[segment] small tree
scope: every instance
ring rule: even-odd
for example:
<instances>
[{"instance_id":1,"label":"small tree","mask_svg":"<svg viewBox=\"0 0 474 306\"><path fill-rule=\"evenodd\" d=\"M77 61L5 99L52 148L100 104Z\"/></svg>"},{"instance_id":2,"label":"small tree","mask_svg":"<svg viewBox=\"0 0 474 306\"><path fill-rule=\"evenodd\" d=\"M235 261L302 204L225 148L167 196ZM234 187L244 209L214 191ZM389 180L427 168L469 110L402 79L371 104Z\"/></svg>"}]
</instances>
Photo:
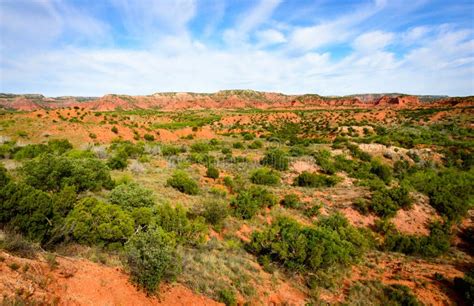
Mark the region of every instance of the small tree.
<instances>
[{"instance_id":1,"label":"small tree","mask_svg":"<svg viewBox=\"0 0 474 306\"><path fill-rule=\"evenodd\" d=\"M176 241L173 234L165 232L160 226L146 231L141 230L132 236L126 245L126 260L129 267L132 281L144 289L149 294L153 294L163 278L172 276L177 269Z\"/></svg>"}]
</instances>

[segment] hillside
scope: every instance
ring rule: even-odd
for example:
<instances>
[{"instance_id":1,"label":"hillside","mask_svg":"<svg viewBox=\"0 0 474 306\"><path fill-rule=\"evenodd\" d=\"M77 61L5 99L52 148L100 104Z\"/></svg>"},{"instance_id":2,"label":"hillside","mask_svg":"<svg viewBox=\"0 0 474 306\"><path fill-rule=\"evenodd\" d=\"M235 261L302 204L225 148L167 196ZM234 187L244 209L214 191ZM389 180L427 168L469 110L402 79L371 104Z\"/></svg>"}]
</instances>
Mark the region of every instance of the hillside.
<instances>
[{"instance_id":1,"label":"hillside","mask_svg":"<svg viewBox=\"0 0 474 306\"><path fill-rule=\"evenodd\" d=\"M191 93L185 92L159 93L143 96L135 96L111 94L99 98L91 97L61 97L51 98L36 94L17 95L13 94L0 94L0 107L11 110L28 111L43 109L54 109L68 107L78 107L93 110L102 111L142 109L157 109L169 111L175 110L224 109L244 109L248 108L261 109L305 109L334 107L339 108L361 108L384 107L407 108L445 105L454 106L460 104L464 106L474 104L473 97L453 98L441 96L413 96L402 94L368 94L334 97L325 97L314 94L296 95L287 95L279 93L263 92L248 90L224 90L216 93Z\"/></svg>"}]
</instances>

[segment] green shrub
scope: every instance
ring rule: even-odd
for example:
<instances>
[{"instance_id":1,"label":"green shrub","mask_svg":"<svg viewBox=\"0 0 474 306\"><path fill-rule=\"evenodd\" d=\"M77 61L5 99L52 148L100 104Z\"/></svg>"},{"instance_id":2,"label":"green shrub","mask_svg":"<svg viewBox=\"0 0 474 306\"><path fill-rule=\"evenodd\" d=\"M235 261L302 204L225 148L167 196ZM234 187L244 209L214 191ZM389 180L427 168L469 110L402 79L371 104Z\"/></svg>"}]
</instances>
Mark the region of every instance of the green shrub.
<instances>
[{"instance_id":1,"label":"green shrub","mask_svg":"<svg viewBox=\"0 0 474 306\"><path fill-rule=\"evenodd\" d=\"M134 208L143 207L151 207L154 203L154 196L152 191L143 187L136 183L131 183L127 184L121 184L117 186L113 189L109 195L109 200L112 204L116 204L125 209L130 210Z\"/></svg>"},{"instance_id":2,"label":"green shrub","mask_svg":"<svg viewBox=\"0 0 474 306\"><path fill-rule=\"evenodd\" d=\"M53 207L51 198L49 194L22 183L17 184L12 181L0 190L0 224L7 224L12 228L19 231L28 239L41 242L47 238L49 233L53 226L46 221L53 219Z\"/></svg>"},{"instance_id":3,"label":"green shrub","mask_svg":"<svg viewBox=\"0 0 474 306\"><path fill-rule=\"evenodd\" d=\"M263 147L263 142L259 140L256 140L252 142L248 147L250 149L259 149Z\"/></svg>"},{"instance_id":4,"label":"green shrub","mask_svg":"<svg viewBox=\"0 0 474 306\"><path fill-rule=\"evenodd\" d=\"M331 153L327 150L319 150L313 154L313 158L314 157L316 162L320 167L322 172L326 174L332 175L332 174L336 173L337 169L335 165L331 160Z\"/></svg>"},{"instance_id":5,"label":"green shrub","mask_svg":"<svg viewBox=\"0 0 474 306\"><path fill-rule=\"evenodd\" d=\"M128 163L127 159L128 157L126 153L122 151L120 151L109 157L107 161L107 165L110 169L121 170L125 169L127 167Z\"/></svg>"},{"instance_id":6,"label":"green shrub","mask_svg":"<svg viewBox=\"0 0 474 306\"><path fill-rule=\"evenodd\" d=\"M244 133L243 135L243 139L248 141L249 140L253 140L255 138L255 134L251 133Z\"/></svg>"},{"instance_id":7,"label":"green shrub","mask_svg":"<svg viewBox=\"0 0 474 306\"><path fill-rule=\"evenodd\" d=\"M407 188L402 186L390 189L383 188L374 192L370 204L370 208L378 215L382 217L393 217L400 208L407 209L411 206L412 200L409 195Z\"/></svg>"},{"instance_id":8,"label":"green shrub","mask_svg":"<svg viewBox=\"0 0 474 306\"><path fill-rule=\"evenodd\" d=\"M211 201L209 202L208 202L204 205L204 209L202 214L206 221L214 226L219 229L222 225L224 220L226 219L229 214L229 210L228 205L219 201Z\"/></svg>"},{"instance_id":9,"label":"green shrub","mask_svg":"<svg viewBox=\"0 0 474 306\"><path fill-rule=\"evenodd\" d=\"M198 184L191 178L189 176L186 172L179 170L178 170L173 173L172 177L167 180L167 185L172 187L183 193L191 195L196 195L199 191Z\"/></svg>"},{"instance_id":10,"label":"green shrub","mask_svg":"<svg viewBox=\"0 0 474 306\"><path fill-rule=\"evenodd\" d=\"M280 263L289 269L299 271L315 272L322 268L328 268L335 265L347 265L353 262L363 254L368 247L368 242L362 233L357 229L351 226L343 216L339 215L334 215L323 219L316 226L304 226L292 219L285 217L279 217L269 226L261 232L254 232L250 242L247 246L248 250L260 257L261 256L268 256L274 261Z\"/></svg>"},{"instance_id":11,"label":"green shrub","mask_svg":"<svg viewBox=\"0 0 474 306\"><path fill-rule=\"evenodd\" d=\"M361 214L366 215L370 212L369 211L370 206L366 199L360 198L356 198L358 199L355 199L353 204L354 206Z\"/></svg>"},{"instance_id":12,"label":"green shrub","mask_svg":"<svg viewBox=\"0 0 474 306\"><path fill-rule=\"evenodd\" d=\"M185 147L180 147L172 145L161 145L161 153L163 156L167 156L178 155L179 153L183 153L187 151L186 150Z\"/></svg>"},{"instance_id":13,"label":"green shrub","mask_svg":"<svg viewBox=\"0 0 474 306\"><path fill-rule=\"evenodd\" d=\"M428 195L430 200L430 205L434 207L439 213L449 220L457 221L466 215L468 210L474 205L474 186L472 183L474 180L474 169L467 171L462 171L452 168L437 172L432 170L420 171L411 175L407 180L418 190Z\"/></svg>"},{"instance_id":14,"label":"green shrub","mask_svg":"<svg viewBox=\"0 0 474 306\"><path fill-rule=\"evenodd\" d=\"M215 179L219 178L219 171L216 167L212 166L207 167L206 176L210 178Z\"/></svg>"},{"instance_id":15,"label":"green shrub","mask_svg":"<svg viewBox=\"0 0 474 306\"><path fill-rule=\"evenodd\" d=\"M150 141L150 142L155 140L155 139L154 135L148 134L144 134L144 138L146 141Z\"/></svg>"},{"instance_id":16,"label":"green shrub","mask_svg":"<svg viewBox=\"0 0 474 306\"><path fill-rule=\"evenodd\" d=\"M370 305L411 306L420 306L422 305L416 298L408 287L398 284L385 285L378 281L361 280L356 282L351 286L346 301L348 305Z\"/></svg>"},{"instance_id":17,"label":"green shrub","mask_svg":"<svg viewBox=\"0 0 474 306\"><path fill-rule=\"evenodd\" d=\"M424 236L404 235L395 231L389 232L386 237L383 246L385 250L399 252L410 255L419 255L429 257L436 257L446 252L450 246L451 232L450 234L449 224L442 224L438 222L430 224L430 236Z\"/></svg>"},{"instance_id":18,"label":"green shrub","mask_svg":"<svg viewBox=\"0 0 474 306\"><path fill-rule=\"evenodd\" d=\"M3 186L7 185L10 181L11 180L10 176L7 171L5 167L0 162L0 189L2 185Z\"/></svg>"},{"instance_id":19,"label":"green shrub","mask_svg":"<svg viewBox=\"0 0 474 306\"><path fill-rule=\"evenodd\" d=\"M22 172L25 178L25 182L38 189L49 191L58 191L65 186L75 186L79 192L87 190L99 190L102 188L106 188L110 189L114 185L107 168L100 160L94 159L74 159L63 156L57 156L49 154L40 157L38 160L32 160L26 163L22 168Z\"/></svg>"},{"instance_id":20,"label":"green shrub","mask_svg":"<svg viewBox=\"0 0 474 306\"><path fill-rule=\"evenodd\" d=\"M255 184L264 185L275 185L279 183L280 181L280 177L277 172L271 169L267 168L261 168L254 171L253 172L250 177L251 182Z\"/></svg>"},{"instance_id":21,"label":"green shrub","mask_svg":"<svg viewBox=\"0 0 474 306\"><path fill-rule=\"evenodd\" d=\"M253 187L249 189L241 190L231 201L231 205L234 209L234 214L239 217L245 219L249 219L253 217L261 208L273 206L277 203L277 198L271 193L266 189L259 187Z\"/></svg>"},{"instance_id":22,"label":"green shrub","mask_svg":"<svg viewBox=\"0 0 474 306\"><path fill-rule=\"evenodd\" d=\"M116 134L118 133L118 128L115 126L114 125L111 129L112 132Z\"/></svg>"},{"instance_id":23,"label":"green shrub","mask_svg":"<svg viewBox=\"0 0 474 306\"><path fill-rule=\"evenodd\" d=\"M372 161L371 164L371 170L370 168L371 173L375 174L376 175L383 181L387 184L389 184L392 178L392 171L390 167L386 165L376 161Z\"/></svg>"},{"instance_id":24,"label":"green shrub","mask_svg":"<svg viewBox=\"0 0 474 306\"><path fill-rule=\"evenodd\" d=\"M320 187L331 187L336 185L340 180L339 178L335 176L322 175L305 171L295 178L294 184L295 186L306 187L311 187L315 188Z\"/></svg>"},{"instance_id":25,"label":"green shrub","mask_svg":"<svg viewBox=\"0 0 474 306\"><path fill-rule=\"evenodd\" d=\"M235 142L234 144L233 142L233 148L236 149L243 149L244 147L243 143L239 142Z\"/></svg>"},{"instance_id":26,"label":"green shrub","mask_svg":"<svg viewBox=\"0 0 474 306\"><path fill-rule=\"evenodd\" d=\"M190 244L200 243L204 241L206 230L206 226L202 217L198 217L192 220L188 215L188 211L181 205L177 205L173 208L168 204L163 204L155 207L154 224L162 228L168 232L173 232L178 242L183 243L192 243Z\"/></svg>"},{"instance_id":27,"label":"green shrub","mask_svg":"<svg viewBox=\"0 0 474 306\"><path fill-rule=\"evenodd\" d=\"M210 151L211 149L211 148L208 143L202 142L196 142L191 145L191 152L198 153L206 153Z\"/></svg>"},{"instance_id":28,"label":"green shrub","mask_svg":"<svg viewBox=\"0 0 474 306\"><path fill-rule=\"evenodd\" d=\"M218 292L219 300L219 301L223 303L227 306L237 306L237 299L234 291L226 289L223 289Z\"/></svg>"},{"instance_id":29,"label":"green shrub","mask_svg":"<svg viewBox=\"0 0 474 306\"><path fill-rule=\"evenodd\" d=\"M223 147L225 148L222 148L221 153L225 155L230 154L232 153L231 149L227 147Z\"/></svg>"},{"instance_id":30,"label":"green shrub","mask_svg":"<svg viewBox=\"0 0 474 306\"><path fill-rule=\"evenodd\" d=\"M154 219L155 213L154 209L150 207L139 207L132 209L131 214L131 215L134 221L135 227L136 228L143 227L141 228L146 228L154 223Z\"/></svg>"},{"instance_id":31,"label":"green shrub","mask_svg":"<svg viewBox=\"0 0 474 306\"><path fill-rule=\"evenodd\" d=\"M288 194L284 196L284 197L281 201L281 205L282 205L289 208L297 208L301 206L301 204L299 196L296 194Z\"/></svg>"},{"instance_id":32,"label":"green shrub","mask_svg":"<svg viewBox=\"0 0 474 306\"><path fill-rule=\"evenodd\" d=\"M179 262L176 251L176 241L173 234L165 232L161 227L152 228L147 231L140 230L132 236L125 247L126 261L129 268L132 282L145 289L148 294L154 293L162 280L169 278L175 274L179 266Z\"/></svg>"},{"instance_id":33,"label":"green shrub","mask_svg":"<svg viewBox=\"0 0 474 306\"><path fill-rule=\"evenodd\" d=\"M357 145L353 144L348 144L347 147L351 153L353 157L359 158L360 160L368 162L369 160L370 162L372 158L370 154L366 153L366 152L361 150Z\"/></svg>"},{"instance_id":34,"label":"green shrub","mask_svg":"<svg viewBox=\"0 0 474 306\"><path fill-rule=\"evenodd\" d=\"M286 153L279 149L271 149L265 153L265 155L260 162L262 165L269 166L277 170L279 170L283 171L288 170L289 164L289 159Z\"/></svg>"},{"instance_id":35,"label":"green shrub","mask_svg":"<svg viewBox=\"0 0 474 306\"><path fill-rule=\"evenodd\" d=\"M117 246L123 244L130 237L134 230L134 223L132 217L121 209L118 205L110 204L102 202L94 198L85 198L79 202L69 214L66 219L66 225L68 229L68 233L78 242L93 245L100 245Z\"/></svg>"}]
</instances>

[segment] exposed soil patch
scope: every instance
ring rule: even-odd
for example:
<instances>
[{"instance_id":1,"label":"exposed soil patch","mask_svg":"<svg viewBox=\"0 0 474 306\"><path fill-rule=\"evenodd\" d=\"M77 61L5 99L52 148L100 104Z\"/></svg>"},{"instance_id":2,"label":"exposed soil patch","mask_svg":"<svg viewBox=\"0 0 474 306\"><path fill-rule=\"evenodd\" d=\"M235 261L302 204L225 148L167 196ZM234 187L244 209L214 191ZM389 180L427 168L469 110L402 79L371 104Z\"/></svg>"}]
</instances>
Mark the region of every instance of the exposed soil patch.
<instances>
[{"instance_id":1,"label":"exposed soil patch","mask_svg":"<svg viewBox=\"0 0 474 306\"><path fill-rule=\"evenodd\" d=\"M57 257L54 265L48 263L40 256L37 260L21 258L2 252L0 254L3 259L0 263L0 290L2 294L0 299L11 298L20 298L25 301L47 304L58 303L62 305L187 305L223 305L206 297L195 294L189 289L180 284L163 284L160 288L159 298L148 296L129 283L128 275L118 268L104 266L82 259L76 259Z\"/></svg>"}]
</instances>

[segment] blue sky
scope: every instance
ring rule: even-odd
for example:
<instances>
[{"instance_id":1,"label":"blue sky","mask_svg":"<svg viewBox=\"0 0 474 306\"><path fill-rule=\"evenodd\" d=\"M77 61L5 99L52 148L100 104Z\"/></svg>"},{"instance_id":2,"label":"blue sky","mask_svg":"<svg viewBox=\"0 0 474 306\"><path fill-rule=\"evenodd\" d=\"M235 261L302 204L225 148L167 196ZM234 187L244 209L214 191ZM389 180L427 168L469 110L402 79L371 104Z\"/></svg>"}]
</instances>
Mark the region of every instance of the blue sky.
<instances>
[{"instance_id":1,"label":"blue sky","mask_svg":"<svg viewBox=\"0 0 474 306\"><path fill-rule=\"evenodd\" d=\"M316 93L324 95L341 95L374 92L399 92L418 94L474 95L474 1L454 0L374 0L370 1L336 0L155 0L0 0L0 92L25 93L42 93L48 96L72 95L99 96L109 93L134 94L149 94L164 91L214 92L223 89L241 88L288 93Z\"/></svg>"}]
</instances>

